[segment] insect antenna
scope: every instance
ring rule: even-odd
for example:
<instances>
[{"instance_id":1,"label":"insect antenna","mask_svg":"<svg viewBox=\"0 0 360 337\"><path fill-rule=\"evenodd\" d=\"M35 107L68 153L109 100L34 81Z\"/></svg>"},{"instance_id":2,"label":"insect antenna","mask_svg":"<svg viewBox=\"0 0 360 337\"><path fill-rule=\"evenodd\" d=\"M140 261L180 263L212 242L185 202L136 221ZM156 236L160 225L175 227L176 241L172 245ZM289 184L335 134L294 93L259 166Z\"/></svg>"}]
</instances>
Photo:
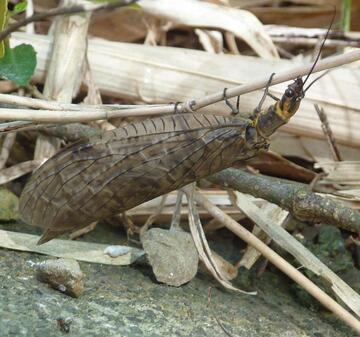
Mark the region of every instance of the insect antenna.
<instances>
[{"instance_id":1,"label":"insect antenna","mask_svg":"<svg viewBox=\"0 0 360 337\"><path fill-rule=\"evenodd\" d=\"M307 81L312 73L320 57L326 41L328 37L336 15L336 7L334 7L334 10L332 18L329 26L326 33L323 41L320 47L319 51L313 64L311 68L304 81L303 82L303 87ZM321 75L313 81L310 84L304 91L304 93L308 90L310 86L327 73L326 71L325 73Z\"/></svg>"},{"instance_id":2,"label":"insect antenna","mask_svg":"<svg viewBox=\"0 0 360 337\"><path fill-rule=\"evenodd\" d=\"M303 92L305 96L306 91L317 81L329 73L332 70L327 70L322 74L320 75L311 82L310 83L304 91Z\"/></svg>"}]
</instances>

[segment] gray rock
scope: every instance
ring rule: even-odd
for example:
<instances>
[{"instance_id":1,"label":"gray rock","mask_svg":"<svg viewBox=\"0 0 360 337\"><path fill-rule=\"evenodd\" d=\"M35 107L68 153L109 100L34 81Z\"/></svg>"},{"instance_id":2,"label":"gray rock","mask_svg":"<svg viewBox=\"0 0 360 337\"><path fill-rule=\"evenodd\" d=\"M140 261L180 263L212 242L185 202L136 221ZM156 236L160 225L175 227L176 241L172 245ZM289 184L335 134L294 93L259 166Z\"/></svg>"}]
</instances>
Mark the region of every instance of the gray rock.
<instances>
[{"instance_id":1,"label":"gray rock","mask_svg":"<svg viewBox=\"0 0 360 337\"><path fill-rule=\"evenodd\" d=\"M50 284L53 288L69 295L73 297L78 297L82 294L84 290L84 286L83 281L84 276L77 261L70 259L51 259L41 262L36 265L37 271L37 276L40 281Z\"/></svg>"},{"instance_id":2,"label":"gray rock","mask_svg":"<svg viewBox=\"0 0 360 337\"><path fill-rule=\"evenodd\" d=\"M156 278L160 282L173 286L180 286L183 284L188 282L196 275L198 267L198 254L190 234L182 231L171 231L158 228L154 228L147 231L141 238L144 249L148 256L149 261L151 265Z\"/></svg>"}]
</instances>

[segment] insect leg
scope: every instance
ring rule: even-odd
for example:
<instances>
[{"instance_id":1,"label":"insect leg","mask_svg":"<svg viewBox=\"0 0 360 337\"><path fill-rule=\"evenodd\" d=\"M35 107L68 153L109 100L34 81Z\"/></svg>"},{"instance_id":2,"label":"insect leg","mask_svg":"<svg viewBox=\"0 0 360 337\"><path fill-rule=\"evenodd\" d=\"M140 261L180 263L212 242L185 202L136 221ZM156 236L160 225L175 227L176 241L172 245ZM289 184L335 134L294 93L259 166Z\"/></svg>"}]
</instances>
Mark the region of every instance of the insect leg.
<instances>
[{"instance_id":1,"label":"insect leg","mask_svg":"<svg viewBox=\"0 0 360 337\"><path fill-rule=\"evenodd\" d=\"M276 73L272 73L267 83L265 88L264 93L258 105L255 109L253 114L252 117L253 118L255 119L256 117L260 112L263 104L265 100L266 96L269 96L275 100L278 101L279 99L275 96L269 93L269 88L271 84L273 78L275 74Z\"/></svg>"},{"instance_id":2,"label":"insect leg","mask_svg":"<svg viewBox=\"0 0 360 337\"><path fill-rule=\"evenodd\" d=\"M236 115L236 114L240 113L239 112L240 96L237 97L236 108L231 104L226 95L227 88L224 88L223 93L223 98L226 104L231 110L232 114Z\"/></svg>"},{"instance_id":3,"label":"insect leg","mask_svg":"<svg viewBox=\"0 0 360 337\"><path fill-rule=\"evenodd\" d=\"M174 113L176 114L180 114L181 112L178 108L179 104L181 104L181 102L178 102L174 103Z\"/></svg>"}]
</instances>

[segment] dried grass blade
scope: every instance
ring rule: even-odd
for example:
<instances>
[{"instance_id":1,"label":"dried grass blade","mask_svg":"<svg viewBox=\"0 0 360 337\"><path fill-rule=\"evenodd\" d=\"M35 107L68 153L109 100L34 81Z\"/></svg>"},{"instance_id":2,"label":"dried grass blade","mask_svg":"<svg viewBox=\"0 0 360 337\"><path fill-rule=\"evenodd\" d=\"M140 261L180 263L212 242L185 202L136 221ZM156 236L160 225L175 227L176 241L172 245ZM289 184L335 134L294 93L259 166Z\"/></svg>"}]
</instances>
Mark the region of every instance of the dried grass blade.
<instances>
[{"instance_id":1,"label":"dried grass blade","mask_svg":"<svg viewBox=\"0 0 360 337\"><path fill-rule=\"evenodd\" d=\"M228 280L227 276L223 274L222 270L221 270L212 256L211 250L207 242L204 231L203 231L199 215L195 206L194 199L194 185L192 184L183 189L187 197L188 201L189 215L188 213L189 224L190 230L196 247L200 257L206 267L218 282L226 288L234 291L250 295L256 295L256 292L247 292L237 288L232 285Z\"/></svg>"},{"instance_id":2,"label":"dried grass blade","mask_svg":"<svg viewBox=\"0 0 360 337\"><path fill-rule=\"evenodd\" d=\"M37 241L39 240L39 236L29 234L0 230L0 247L14 250L32 252L51 256L76 259L76 260L94 263L98 263L112 265L127 265L132 263L145 253L141 250L130 247L129 253L115 258L113 258L106 254L104 252L108 245L102 244L55 239L41 246L37 245Z\"/></svg>"},{"instance_id":3,"label":"dried grass blade","mask_svg":"<svg viewBox=\"0 0 360 337\"><path fill-rule=\"evenodd\" d=\"M43 159L37 160L32 160L24 162L17 164L5 169L1 170L0 171L0 185L7 183L33 171L45 162L48 159L46 158Z\"/></svg>"},{"instance_id":4,"label":"dried grass blade","mask_svg":"<svg viewBox=\"0 0 360 337\"><path fill-rule=\"evenodd\" d=\"M287 217L289 213L281 208L274 204L269 203L265 203L261 208L261 209L266 217L279 226L283 226L284 222ZM239 266L243 266L248 269L252 267L261 255L261 253L252 246L248 245L239 263ZM252 233L265 243L268 244L271 242L271 238L262 230L258 226L254 226Z\"/></svg>"}]
</instances>

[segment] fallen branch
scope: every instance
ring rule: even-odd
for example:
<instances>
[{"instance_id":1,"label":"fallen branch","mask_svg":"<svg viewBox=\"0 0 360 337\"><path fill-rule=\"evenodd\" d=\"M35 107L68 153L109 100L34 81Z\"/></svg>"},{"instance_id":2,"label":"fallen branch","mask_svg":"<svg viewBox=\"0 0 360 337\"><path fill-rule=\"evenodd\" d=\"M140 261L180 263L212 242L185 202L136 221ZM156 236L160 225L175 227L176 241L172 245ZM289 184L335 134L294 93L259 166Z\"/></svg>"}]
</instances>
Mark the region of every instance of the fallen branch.
<instances>
[{"instance_id":1,"label":"fallen branch","mask_svg":"<svg viewBox=\"0 0 360 337\"><path fill-rule=\"evenodd\" d=\"M360 233L360 213L354 210L344 206L340 203L319 195L310 191L307 185L303 184L276 178L272 178L260 175L256 175L240 170L229 168L212 176L207 179L217 184L228 187L253 196L264 199L276 204L292 213L293 216L302 221L307 221L313 223L317 223L321 222L339 227L353 232Z\"/></svg>"}]
</instances>

